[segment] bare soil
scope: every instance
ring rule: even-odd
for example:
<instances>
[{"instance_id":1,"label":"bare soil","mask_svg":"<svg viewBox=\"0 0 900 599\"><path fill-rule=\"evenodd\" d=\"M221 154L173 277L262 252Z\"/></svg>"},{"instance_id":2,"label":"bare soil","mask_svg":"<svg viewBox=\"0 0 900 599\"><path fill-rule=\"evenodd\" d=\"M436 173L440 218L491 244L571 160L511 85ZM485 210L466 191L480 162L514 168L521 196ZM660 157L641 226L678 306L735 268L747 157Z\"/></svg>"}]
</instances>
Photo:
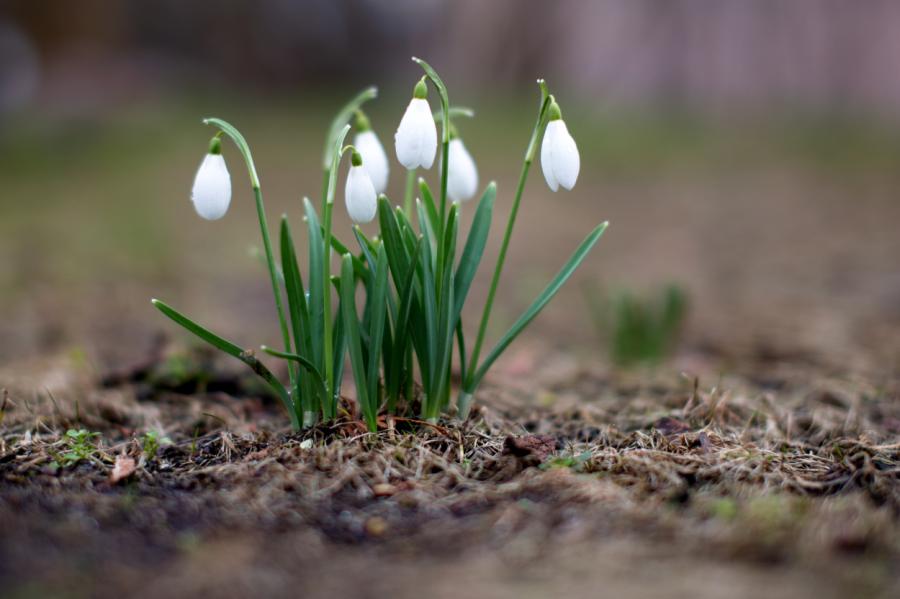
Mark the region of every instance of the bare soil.
<instances>
[{"instance_id":1,"label":"bare soil","mask_svg":"<svg viewBox=\"0 0 900 599\"><path fill-rule=\"evenodd\" d=\"M28 363L2 374L10 389L4 402L0 454L0 583L4 596L284 596L474 596L485 597L614 594L678 597L756 596L789 597L891 596L898 588L900 548L900 379L865 381L816 363L771 366L772 355L743 360L749 372L714 378L603 371L561 354L550 356L526 344L480 394L481 406L465 424L447 420L430 427L412 417L385 421L383 432L367 434L352 413L352 402L340 422L301 433L290 433L276 403L258 392L253 380L205 353L166 346L153 361L98 378L70 359ZM73 427L99 432L94 455L71 466L54 465L66 451L65 431ZM142 448L142 433L162 430L168 439L153 457ZM707 348L690 357L698 371L722 359ZM133 460L134 472L113 473L125 455ZM16 381L32 385L37 375L45 384L42 392L30 393ZM55 398L78 387L78 403Z\"/></svg>"}]
</instances>

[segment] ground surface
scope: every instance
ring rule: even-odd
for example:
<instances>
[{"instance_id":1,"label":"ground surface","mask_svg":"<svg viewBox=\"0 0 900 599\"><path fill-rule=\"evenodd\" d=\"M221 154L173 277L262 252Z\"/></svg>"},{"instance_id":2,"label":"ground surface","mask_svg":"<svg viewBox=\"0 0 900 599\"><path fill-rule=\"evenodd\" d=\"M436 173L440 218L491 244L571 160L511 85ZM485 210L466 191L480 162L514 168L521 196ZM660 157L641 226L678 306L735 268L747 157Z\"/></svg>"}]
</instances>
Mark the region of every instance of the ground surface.
<instances>
[{"instance_id":1,"label":"ground surface","mask_svg":"<svg viewBox=\"0 0 900 599\"><path fill-rule=\"evenodd\" d=\"M286 418L237 365L195 352L147 302L159 296L250 347L277 338L267 283L245 248L258 242L249 198L236 182L233 212L216 225L196 222L185 197L207 131L196 131L196 110L188 118L164 113L111 130L27 133L61 152L13 150L1 145L0 298L0 511L0 596L156 596L455 597L634 596L661 597L896 597L900 567L900 464L900 223L899 136L888 130L859 134L838 128L778 131L775 141L752 128L717 136L678 127L660 130L634 123L571 123L583 153L582 179L572 195L548 193L536 172L529 183L491 336L529 302L591 224L608 219L613 224L584 268L489 376L472 420L429 427L405 419L376 436L363 434L346 417L340 426L290 435ZM672 280L684 286L692 304L684 338L673 359L654 370L623 372L612 368L585 304L585 286L649 289ZM299 181L319 181L314 168L296 171L302 157L314 165L318 147L298 148L284 130L305 130L292 105L269 112L231 107L227 112L254 144L272 218L283 210L297 218ZM530 114L497 112L465 133L484 177L499 179L498 214L506 214ZM99 432L72 465L69 429ZM471 292L476 310L486 291L487 274L482 272ZM166 438L153 456L143 445L149 430ZM497 222L485 263L496 254L503 222Z\"/></svg>"},{"instance_id":2,"label":"ground surface","mask_svg":"<svg viewBox=\"0 0 900 599\"><path fill-rule=\"evenodd\" d=\"M745 376L681 381L594 371L562 357L538 360L525 348L481 395L486 406L462 425L447 421L433 428L401 419L381 435L364 434L353 421L301 434L288 434L275 404L242 397L252 383L225 370L205 382L207 393L188 394L195 382L177 353L149 370L124 373L137 381L108 377L104 388L86 387L78 405L53 399L60 390L91 383L70 364L40 364L49 387L31 399L15 390L6 403L0 452L0 565L0 580L6 596L188 596L203 592L225 597L254 595L303 596L420 596L424 584L431 596L588 596L599 592L678 597L754 596L793 597L889 596L897 590L900 549L900 381L864 382L827 374L815 366L771 373L764 382ZM56 467L71 447L59 431L81 427L101 433L87 459L68 467ZM170 439L150 458L137 430L163 430ZM134 472L115 482L125 455L133 459ZM522 371L532 372L527 389L515 390ZM14 387L17 375L3 373Z\"/></svg>"}]
</instances>

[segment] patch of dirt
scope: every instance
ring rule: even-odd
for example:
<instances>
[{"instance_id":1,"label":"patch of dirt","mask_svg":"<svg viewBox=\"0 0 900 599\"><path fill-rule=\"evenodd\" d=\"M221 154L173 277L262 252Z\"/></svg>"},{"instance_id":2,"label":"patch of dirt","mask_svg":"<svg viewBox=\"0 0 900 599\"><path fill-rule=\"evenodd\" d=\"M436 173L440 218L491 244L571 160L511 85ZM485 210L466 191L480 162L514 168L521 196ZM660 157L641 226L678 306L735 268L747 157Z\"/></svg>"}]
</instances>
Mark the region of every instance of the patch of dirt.
<instances>
[{"instance_id":1,"label":"patch of dirt","mask_svg":"<svg viewBox=\"0 0 900 599\"><path fill-rule=\"evenodd\" d=\"M759 384L764 371L726 378L601 372L562 355L540 362L527 390L516 386L518 369L536 350L525 346L479 395L480 404L465 424L448 419L429 427L412 417L386 420L377 435L363 432L349 409L338 423L290 433L276 403L218 359L193 369L185 366L208 358L166 350L137 372L99 381L94 373L67 360L23 364L0 374L8 391L3 400L0 445L0 587L11 596L249 596L461 596L497 597L586 596L600 592L673 597L759 596L786 597L890 596L897 589L900 552L900 379L886 379L874 384L803 363L778 373L778 386ZM66 461L73 445L67 429L97 431L84 458ZM148 448L148 430L160 440L155 452ZM200 372L214 373L206 381L195 380Z\"/></svg>"}]
</instances>

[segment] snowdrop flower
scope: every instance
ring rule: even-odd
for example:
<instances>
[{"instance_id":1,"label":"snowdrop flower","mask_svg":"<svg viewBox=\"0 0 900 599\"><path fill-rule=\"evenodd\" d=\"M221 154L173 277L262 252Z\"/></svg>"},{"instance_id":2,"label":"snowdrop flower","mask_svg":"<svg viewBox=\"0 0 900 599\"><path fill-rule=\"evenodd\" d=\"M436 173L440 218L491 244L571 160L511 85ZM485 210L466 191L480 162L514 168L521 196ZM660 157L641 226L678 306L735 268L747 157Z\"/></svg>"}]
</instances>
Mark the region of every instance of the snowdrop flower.
<instances>
[{"instance_id":1,"label":"snowdrop flower","mask_svg":"<svg viewBox=\"0 0 900 599\"><path fill-rule=\"evenodd\" d=\"M377 209L377 195L368 171L363 165L363 158L355 148L352 152L351 165L345 188L345 201L347 210L350 217L355 223L366 223L372 221L375 217Z\"/></svg>"},{"instance_id":2,"label":"snowdrop flower","mask_svg":"<svg viewBox=\"0 0 900 599\"><path fill-rule=\"evenodd\" d=\"M214 137L210 144L209 150L196 173L191 193L191 200L197 213L203 218L209 220L216 220L222 218L229 208L231 197L231 183L230 176L221 152L221 143L218 137Z\"/></svg>"},{"instance_id":3,"label":"snowdrop flower","mask_svg":"<svg viewBox=\"0 0 900 599\"><path fill-rule=\"evenodd\" d=\"M437 149L437 130L427 98L427 87L424 76L415 86L414 95L406 110L395 134L395 147L398 160L406 168L411 170L421 166L426 169L430 169L434 161Z\"/></svg>"},{"instance_id":4,"label":"snowdrop flower","mask_svg":"<svg viewBox=\"0 0 900 599\"><path fill-rule=\"evenodd\" d=\"M368 119L362 112L358 110L356 121L357 133L354 139L353 144L362 156L365 167L370 177L376 193L382 193L386 190L389 173L389 164L387 155L378 137L372 130Z\"/></svg>"},{"instance_id":5,"label":"snowdrop flower","mask_svg":"<svg viewBox=\"0 0 900 599\"><path fill-rule=\"evenodd\" d=\"M448 169L447 194L453 202L462 202L470 199L476 194L478 183L478 174L474 160L466 148L462 140L457 137L452 137L449 143L448 152Z\"/></svg>"},{"instance_id":6,"label":"snowdrop flower","mask_svg":"<svg viewBox=\"0 0 900 599\"><path fill-rule=\"evenodd\" d=\"M576 144L561 117L560 109L555 100L551 100L549 111L549 121L546 127L541 148L541 166L548 185L553 192L557 191L560 185L567 190L571 190L575 184L580 170L580 158Z\"/></svg>"}]
</instances>

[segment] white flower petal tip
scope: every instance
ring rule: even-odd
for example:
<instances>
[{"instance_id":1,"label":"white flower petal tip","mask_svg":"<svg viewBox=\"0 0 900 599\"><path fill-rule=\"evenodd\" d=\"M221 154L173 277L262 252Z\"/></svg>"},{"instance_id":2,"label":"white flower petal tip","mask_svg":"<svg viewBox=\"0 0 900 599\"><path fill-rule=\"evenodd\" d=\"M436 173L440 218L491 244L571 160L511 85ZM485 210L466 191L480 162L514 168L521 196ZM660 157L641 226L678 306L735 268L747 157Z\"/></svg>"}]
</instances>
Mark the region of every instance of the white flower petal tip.
<instances>
[{"instance_id":1,"label":"white flower petal tip","mask_svg":"<svg viewBox=\"0 0 900 599\"><path fill-rule=\"evenodd\" d=\"M478 172L474 161L461 139L455 138L450 140L448 151L448 170L447 193L451 200L455 202L461 202L469 200L476 194L478 185Z\"/></svg>"},{"instance_id":2,"label":"white flower petal tip","mask_svg":"<svg viewBox=\"0 0 900 599\"><path fill-rule=\"evenodd\" d=\"M230 204L232 190L230 176L225 163L224 158L221 154L206 154L195 176L191 194L191 200L197 213L203 218L209 220L216 220L222 218L226 213Z\"/></svg>"},{"instance_id":3,"label":"white flower petal tip","mask_svg":"<svg viewBox=\"0 0 900 599\"><path fill-rule=\"evenodd\" d=\"M371 179L365 167L361 166L351 166L348 176L345 189L345 202L347 211L352 221L358 224L370 222L374 219L377 211L377 195Z\"/></svg>"},{"instance_id":4,"label":"white flower petal tip","mask_svg":"<svg viewBox=\"0 0 900 599\"><path fill-rule=\"evenodd\" d=\"M363 159L363 163L370 177L376 193L383 193L386 189L389 176L389 161L383 146L375 133L370 129L356 134L353 144L359 152Z\"/></svg>"},{"instance_id":5,"label":"white flower petal tip","mask_svg":"<svg viewBox=\"0 0 900 599\"><path fill-rule=\"evenodd\" d=\"M398 160L406 168L411 170L419 167L430 169L434 162L437 149L437 130L428 101L423 98L413 98L407 108L395 134L395 147Z\"/></svg>"},{"instance_id":6,"label":"white flower petal tip","mask_svg":"<svg viewBox=\"0 0 900 599\"><path fill-rule=\"evenodd\" d=\"M541 166L548 185L553 192L557 191L560 186L568 190L574 188L580 169L580 156L575 142L562 119L556 119L548 122L544 135L541 150Z\"/></svg>"}]
</instances>

